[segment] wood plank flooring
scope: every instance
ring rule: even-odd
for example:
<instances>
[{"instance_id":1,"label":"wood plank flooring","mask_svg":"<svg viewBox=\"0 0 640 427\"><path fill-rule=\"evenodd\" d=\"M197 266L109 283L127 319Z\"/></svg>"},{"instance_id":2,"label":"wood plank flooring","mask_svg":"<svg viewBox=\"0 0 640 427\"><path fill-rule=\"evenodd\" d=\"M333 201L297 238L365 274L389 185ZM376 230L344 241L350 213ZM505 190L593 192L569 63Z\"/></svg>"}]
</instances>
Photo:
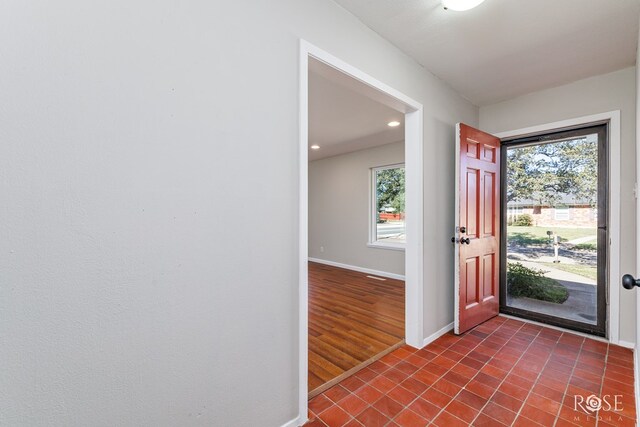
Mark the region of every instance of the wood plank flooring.
<instances>
[{"instance_id":1,"label":"wood plank flooring","mask_svg":"<svg viewBox=\"0 0 640 427\"><path fill-rule=\"evenodd\" d=\"M347 373L351 373L401 345L404 341L404 311L405 287L404 281L386 278L385 281L368 278L366 274L316 263L309 262L309 386L310 396L317 394L341 378Z\"/></svg>"}]
</instances>

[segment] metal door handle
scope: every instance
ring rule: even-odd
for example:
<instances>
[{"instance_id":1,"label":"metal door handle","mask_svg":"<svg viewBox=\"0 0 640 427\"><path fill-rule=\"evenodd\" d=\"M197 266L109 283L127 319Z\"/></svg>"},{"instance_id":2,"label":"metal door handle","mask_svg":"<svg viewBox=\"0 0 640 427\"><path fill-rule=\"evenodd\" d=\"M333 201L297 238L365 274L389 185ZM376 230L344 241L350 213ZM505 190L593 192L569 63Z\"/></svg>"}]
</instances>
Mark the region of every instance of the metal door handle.
<instances>
[{"instance_id":1,"label":"metal door handle","mask_svg":"<svg viewBox=\"0 0 640 427\"><path fill-rule=\"evenodd\" d=\"M635 279L632 275L628 274L625 274L622 278L622 286L626 289L633 289L635 285L636 286L640 287L640 279Z\"/></svg>"},{"instance_id":2,"label":"metal door handle","mask_svg":"<svg viewBox=\"0 0 640 427\"><path fill-rule=\"evenodd\" d=\"M456 237L452 237L451 240L452 243L469 244L470 244L470 238L468 237L463 237L459 239L456 239Z\"/></svg>"}]
</instances>

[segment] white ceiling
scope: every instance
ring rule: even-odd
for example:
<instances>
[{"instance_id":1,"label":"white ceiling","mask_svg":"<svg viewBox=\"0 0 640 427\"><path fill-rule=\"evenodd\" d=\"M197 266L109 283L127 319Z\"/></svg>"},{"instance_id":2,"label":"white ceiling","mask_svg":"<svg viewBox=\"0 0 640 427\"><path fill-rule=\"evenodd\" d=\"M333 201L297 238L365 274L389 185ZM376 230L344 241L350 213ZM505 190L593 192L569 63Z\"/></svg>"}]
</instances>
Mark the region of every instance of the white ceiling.
<instances>
[{"instance_id":1,"label":"white ceiling","mask_svg":"<svg viewBox=\"0 0 640 427\"><path fill-rule=\"evenodd\" d=\"M635 65L640 0L487 0L476 8L465 12L446 11L437 0L335 0L375 31L401 49L476 105L486 105L528 93Z\"/></svg>"},{"instance_id":2,"label":"white ceiling","mask_svg":"<svg viewBox=\"0 0 640 427\"><path fill-rule=\"evenodd\" d=\"M316 144L320 146L319 150L309 150L310 161L404 140L404 114L368 97L358 90L357 86L363 84L351 78L347 78L339 72L315 60L310 59L309 87L309 146ZM401 122L400 126L392 128L386 124L394 120Z\"/></svg>"}]
</instances>

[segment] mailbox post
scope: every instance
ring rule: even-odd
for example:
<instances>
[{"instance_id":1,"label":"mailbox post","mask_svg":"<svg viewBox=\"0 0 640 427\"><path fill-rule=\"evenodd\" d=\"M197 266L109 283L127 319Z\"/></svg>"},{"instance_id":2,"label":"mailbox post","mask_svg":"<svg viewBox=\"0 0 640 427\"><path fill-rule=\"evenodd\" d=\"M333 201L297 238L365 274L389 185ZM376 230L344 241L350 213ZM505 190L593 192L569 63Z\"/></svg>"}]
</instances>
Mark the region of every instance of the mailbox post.
<instances>
[{"instance_id":1,"label":"mailbox post","mask_svg":"<svg viewBox=\"0 0 640 427\"><path fill-rule=\"evenodd\" d=\"M554 250L554 258L553 263L560 263L559 256L559 236L552 231L550 230L546 232L549 237L550 242L552 242Z\"/></svg>"}]
</instances>

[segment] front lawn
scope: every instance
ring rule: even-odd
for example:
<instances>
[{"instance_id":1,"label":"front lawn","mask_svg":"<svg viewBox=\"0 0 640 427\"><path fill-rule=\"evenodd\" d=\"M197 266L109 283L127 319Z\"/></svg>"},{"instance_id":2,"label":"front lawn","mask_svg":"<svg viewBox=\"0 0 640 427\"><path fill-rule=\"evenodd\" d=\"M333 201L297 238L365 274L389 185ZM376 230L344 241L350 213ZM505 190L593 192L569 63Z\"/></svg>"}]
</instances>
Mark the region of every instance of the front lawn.
<instances>
[{"instance_id":1,"label":"front lawn","mask_svg":"<svg viewBox=\"0 0 640 427\"><path fill-rule=\"evenodd\" d=\"M590 266L582 264L574 264L552 263L542 263L538 263L555 269L564 271L576 274L580 276L594 280L597 280L597 266Z\"/></svg>"}]
</instances>

